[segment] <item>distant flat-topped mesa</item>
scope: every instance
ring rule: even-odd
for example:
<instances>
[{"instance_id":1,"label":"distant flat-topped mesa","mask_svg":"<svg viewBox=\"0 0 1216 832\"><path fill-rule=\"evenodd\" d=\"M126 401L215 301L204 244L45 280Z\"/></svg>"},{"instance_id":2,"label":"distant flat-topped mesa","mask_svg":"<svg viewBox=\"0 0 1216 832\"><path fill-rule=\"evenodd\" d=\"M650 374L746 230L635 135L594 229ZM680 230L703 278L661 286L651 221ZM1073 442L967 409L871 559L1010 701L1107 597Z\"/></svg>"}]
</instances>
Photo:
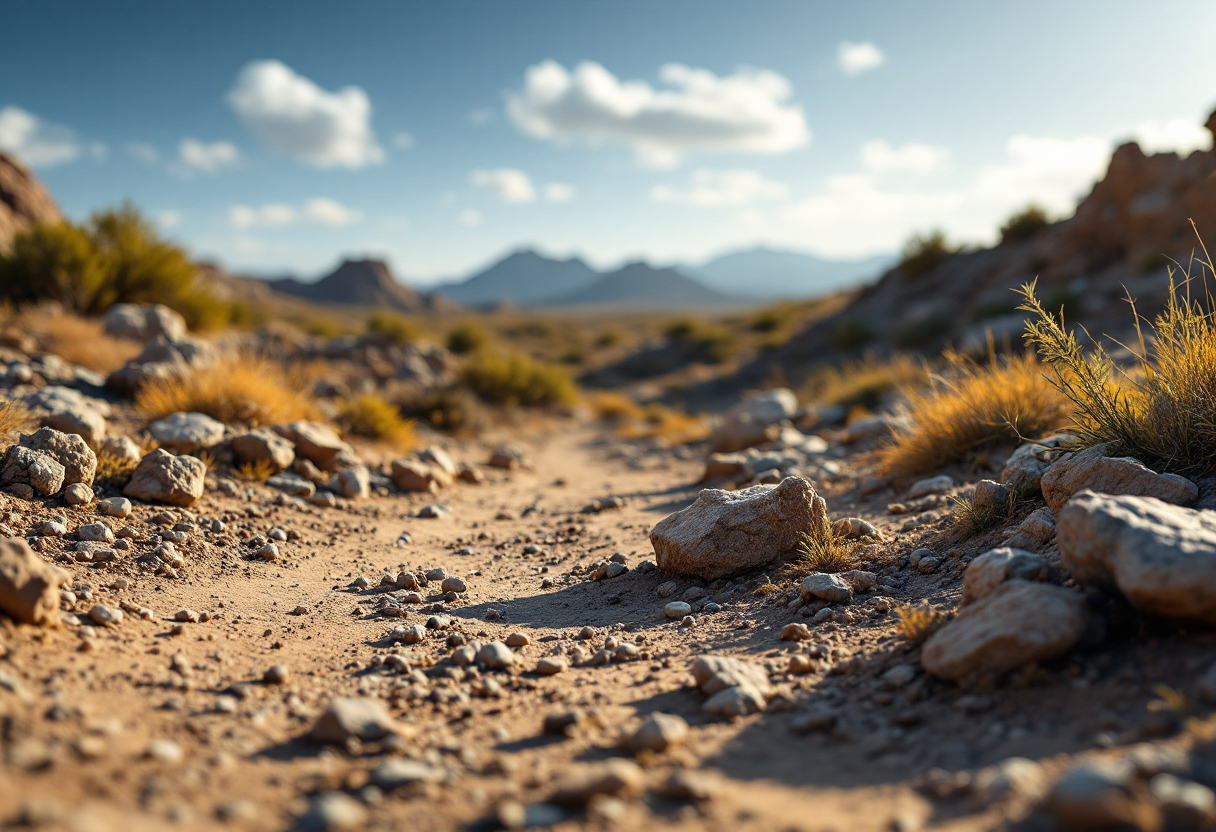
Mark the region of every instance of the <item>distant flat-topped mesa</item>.
<instances>
[{"instance_id":1,"label":"distant flat-topped mesa","mask_svg":"<svg viewBox=\"0 0 1216 832\"><path fill-rule=\"evenodd\" d=\"M406 312L431 311L444 304L454 306L448 301L420 293L397 280L386 263L381 260L346 260L333 272L314 283L306 283L293 278L273 280L268 283L273 290L323 304L384 307Z\"/></svg>"}]
</instances>

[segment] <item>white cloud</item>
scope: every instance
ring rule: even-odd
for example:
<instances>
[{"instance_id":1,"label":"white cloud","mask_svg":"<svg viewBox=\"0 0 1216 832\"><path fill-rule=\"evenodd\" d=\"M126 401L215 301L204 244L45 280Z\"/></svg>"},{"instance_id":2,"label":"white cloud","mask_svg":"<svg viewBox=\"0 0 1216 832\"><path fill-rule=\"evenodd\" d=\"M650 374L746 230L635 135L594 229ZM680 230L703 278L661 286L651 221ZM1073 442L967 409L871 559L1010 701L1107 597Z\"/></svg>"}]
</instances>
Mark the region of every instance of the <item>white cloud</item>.
<instances>
[{"instance_id":1,"label":"white cloud","mask_svg":"<svg viewBox=\"0 0 1216 832\"><path fill-rule=\"evenodd\" d=\"M299 208L283 203L268 203L260 206L234 205L229 210L229 224L238 231L256 228L280 228L301 224L336 226L350 225L361 220L362 214L329 198L313 198Z\"/></svg>"},{"instance_id":2,"label":"white cloud","mask_svg":"<svg viewBox=\"0 0 1216 832\"><path fill-rule=\"evenodd\" d=\"M685 204L702 207L743 206L759 201L784 199L788 194L788 188L782 183L766 179L754 170L734 170L718 171L698 170L692 174L690 190L682 191L666 186L655 186L651 192L651 199L656 202Z\"/></svg>"},{"instance_id":3,"label":"white cloud","mask_svg":"<svg viewBox=\"0 0 1216 832\"><path fill-rule=\"evenodd\" d=\"M674 63L660 67L659 78L671 89L657 89L642 80L621 81L599 63L582 62L571 72L550 59L526 69L523 91L509 98L507 111L519 129L533 137L560 142L582 138L594 143L615 140L628 144L642 162L655 167L673 167L688 151L705 150L771 154L786 152L809 144L811 136L801 106L789 102L793 90L787 78L770 70L743 68L728 77Z\"/></svg>"},{"instance_id":4,"label":"white cloud","mask_svg":"<svg viewBox=\"0 0 1216 832\"><path fill-rule=\"evenodd\" d=\"M575 190L573 186L565 183L548 183L544 189L544 196L547 201L554 203L563 203L573 200L575 196Z\"/></svg>"},{"instance_id":5,"label":"white cloud","mask_svg":"<svg viewBox=\"0 0 1216 832\"><path fill-rule=\"evenodd\" d=\"M522 170L505 169L477 170L469 174L472 185L492 191L502 202L510 204L522 204L534 202L536 195L536 191L529 177Z\"/></svg>"},{"instance_id":6,"label":"white cloud","mask_svg":"<svg viewBox=\"0 0 1216 832\"><path fill-rule=\"evenodd\" d=\"M320 168L360 168L383 161L384 153L377 143L370 125L371 105L366 92L358 86L349 86L335 92L328 92L279 61L264 60L250 63L243 68L227 98L230 105L248 127L273 149Z\"/></svg>"},{"instance_id":7,"label":"white cloud","mask_svg":"<svg viewBox=\"0 0 1216 832\"><path fill-rule=\"evenodd\" d=\"M183 215L179 211L170 209L159 212L156 216L156 223L165 229L172 229L177 227L182 223Z\"/></svg>"},{"instance_id":8,"label":"white cloud","mask_svg":"<svg viewBox=\"0 0 1216 832\"><path fill-rule=\"evenodd\" d=\"M1020 207L1031 202L1041 205L1050 213L1067 214L1075 208L1078 198L1105 170L1111 154L1110 143L1104 139L1092 136L1066 140L1016 135L1007 142L1007 158L1003 163L980 169L974 192L978 199L1011 207Z\"/></svg>"},{"instance_id":9,"label":"white cloud","mask_svg":"<svg viewBox=\"0 0 1216 832\"><path fill-rule=\"evenodd\" d=\"M6 106L0 110L0 149L11 152L31 167L50 167L75 160L81 154L82 149L74 133L66 127L48 122L27 111L15 106ZM95 156L97 146L93 148Z\"/></svg>"},{"instance_id":10,"label":"white cloud","mask_svg":"<svg viewBox=\"0 0 1216 832\"><path fill-rule=\"evenodd\" d=\"M459 214L458 219L460 223L466 226L473 227L480 225L482 221L482 217L480 213L473 209L466 209Z\"/></svg>"},{"instance_id":11,"label":"white cloud","mask_svg":"<svg viewBox=\"0 0 1216 832\"><path fill-rule=\"evenodd\" d=\"M412 135L407 132L398 132L393 137L393 142L394 146L400 149L408 149L413 147L415 141Z\"/></svg>"},{"instance_id":12,"label":"white cloud","mask_svg":"<svg viewBox=\"0 0 1216 832\"><path fill-rule=\"evenodd\" d=\"M883 140L878 139L867 142L861 148L861 158L864 169L873 173L879 173L891 171L902 171L920 173L929 172L941 166L949 154L945 149L914 143L895 148Z\"/></svg>"},{"instance_id":13,"label":"white cloud","mask_svg":"<svg viewBox=\"0 0 1216 832\"><path fill-rule=\"evenodd\" d=\"M1134 132L1134 138L1145 153L1176 152L1184 156L1196 150L1206 150L1212 148L1212 134L1200 123L1195 119L1180 117L1163 123L1148 121L1139 124Z\"/></svg>"},{"instance_id":14,"label":"white cloud","mask_svg":"<svg viewBox=\"0 0 1216 832\"><path fill-rule=\"evenodd\" d=\"M837 52L837 60L840 71L847 76L853 77L870 70L876 69L884 64L886 60L885 55L871 42L854 43L846 41L839 44Z\"/></svg>"},{"instance_id":15,"label":"white cloud","mask_svg":"<svg viewBox=\"0 0 1216 832\"><path fill-rule=\"evenodd\" d=\"M233 144L226 142L207 143L193 138L183 138L179 144L179 157L181 162L191 169L213 174L223 168L236 165L239 161L239 151Z\"/></svg>"},{"instance_id":16,"label":"white cloud","mask_svg":"<svg viewBox=\"0 0 1216 832\"><path fill-rule=\"evenodd\" d=\"M156 148L149 144L142 142L129 142L125 147L127 154L133 158L145 164L156 164L160 159L160 155Z\"/></svg>"}]
</instances>

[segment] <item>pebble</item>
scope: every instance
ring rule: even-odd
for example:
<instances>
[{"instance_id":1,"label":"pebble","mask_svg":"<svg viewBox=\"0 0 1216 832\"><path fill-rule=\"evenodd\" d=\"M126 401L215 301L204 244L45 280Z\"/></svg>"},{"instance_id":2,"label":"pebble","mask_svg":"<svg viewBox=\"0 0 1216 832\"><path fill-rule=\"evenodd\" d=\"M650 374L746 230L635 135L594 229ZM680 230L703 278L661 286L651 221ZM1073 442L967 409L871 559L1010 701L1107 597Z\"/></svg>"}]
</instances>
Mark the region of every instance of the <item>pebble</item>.
<instances>
[{"instance_id":1,"label":"pebble","mask_svg":"<svg viewBox=\"0 0 1216 832\"><path fill-rule=\"evenodd\" d=\"M175 741L165 739L151 741L147 750L147 756L164 764L174 764L180 762L184 756L182 749Z\"/></svg>"},{"instance_id":2,"label":"pebble","mask_svg":"<svg viewBox=\"0 0 1216 832\"><path fill-rule=\"evenodd\" d=\"M516 658L507 645L496 641L485 644L477 653L477 660L491 670L505 670L510 668L515 664Z\"/></svg>"},{"instance_id":3,"label":"pebble","mask_svg":"<svg viewBox=\"0 0 1216 832\"><path fill-rule=\"evenodd\" d=\"M79 540L96 542L111 543L115 542L115 536L111 528L103 523L89 523L79 527L77 534Z\"/></svg>"},{"instance_id":4,"label":"pebble","mask_svg":"<svg viewBox=\"0 0 1216 832\"><path fill-rule=\"evenodd\" d=\"M442 566L425 571L425 576L428 582L440 582L444 580L448 577L448 574Z\"/></svg>"},{"instance_id":5,"label":"pebble","mask_svg":"<svg viewBox=\"0 0 1216 832\"><path fill-rule=\"evenodd\" d=\"M558 657L544 657L537 661L536 672L541 675L548 676L555 675L564 672L568 669L568 664L565 659Z\"/></svg>"},{"instance_id":6,"label":"pebble","mask_svg":"<svg viewBox=\"0 0 1216 832\"><path fill-rule=\"evenodd\" d=\"M656 712L648 717L636 730L622 738L621 744L624 749L635 754L644 752L661 753L673 746L685 742L689 734L689 727L686 721L678 715Z\"/></svg>"},{"instance_id":7,"label":"pebble","mask_svg":"<svg viewBox=\"0 0 1216 832\"><path fill-rule=\"evenodd\" d=\"M200 614L195 611L187 609L183 609L174 614L174 620L179 622L190 623L199 623L200 619Z\"/></svg>"},{"instance_id":8,"label":"pebble","mask_svg":"<svg viewBox=\"0 0 1216 832\"><path fill-rule=\"evenodd\" d=\"M691 605L683 601L671 601L664 608L664 612L667 617L671 619L680 619L691 614L692 610Z\"/></svg>"},{"instance_id":9,"label":"pebble","mask_svg":"<svg viewBox=\"0 0 1216 832\"><path fill-rule=\"evenodd\" d=\"M467 592L467 585L465 581L455 576L450 576L442 579L441 590L446 593L451 592L461 594Z\"/></svg>"},{"instance_id":10,"label":"pebble","mask_svg":"<svg viewBox=\"0 0 1216 832\"><path fill-rule=\"evenodd\" d=\"M97 604L89 612L89 618L98 625L109 627L113 627L122 622L124 615L121 610L101 604Z\"/></svg>"},{"instance_id":11,"label":"pebble","mask_svg":"<svg viewBox=\"0 0 1216 832\"><path fill-rule=\"evenodd\" d=\"M290 672L288 666L280 663L271 666L263 673L262 680L265 684L272 685L282 685L288 683L290 676Z\"/></svg>"},{"instance_id":12,"label":"pebble","mask_svg":"<svg viewBox=\"0 0 1216 832\"><path fill-rule=\"evenodd\" d=\"M334 832L364 826L369 813L362 803L340 791L326 792L314 799L309 809L299 820L296 828L302 832Z\"/></svg>"},{"instance_id":13,"label":"pebble","mask_svg":"<svg viewBox=\"0 0 1216 832\"><path fill-rule=\"evenodd\" d=\"M509 635L505 642L508 647L515 648L520 648L528 646L531 643L529 638L525 633L517 632Z\"/></svg>"},{"instance_id":14,"label":"pebble","mask_svg":"<svg viewBox=\"0 0 1216 832\"><path fill-rule=\"evenodd\" d=\"M674 594L678 589L678 584L674 581L668 581L659 585L656 590L659 597L669 597Z\"/></svg>"},{"instance_id":15,"label":"pebble","mask_svg":"<svg viewBox=\"0 0 1216 832\"><path fill-rule=\"evenodd\" d=\"M917 564L916 569L923 574L929 574L935 572L941 562L935 557L922 557Z\"/></svg>"},{"instance_id":16,"label":"pebble","mask_svg":"<svg viewBox=\"0 0 1216 832\"><path fill-rule=\"evenodd\" d=\"M780 636L781 640L800 641L809 640L811 637L810 629L805 624L793 622L786 625L782 630Z\"/></svg>"},{"instance_id":17,"label":"pebble","mask_svg":"<svg viewBox=\"0 0 1216 832\"><path fill-rule=\"evenodd\" d=\"M439 504L430 504L421 508L417 515L419 518L430 519L440 519L448 516L451 512L447 507Z\"/></svg>"},{"instance_id":18,"label":"pebble","mask_svg":"<svg viewBox=\"0 0 1216 832\"><path fill-rule=\"evenodd\" d=\"M279 557L279 547L273 542L265 542L257 552L258 557L266 561L276 561Z\"/></svg>"},{"instance_id":19,"label":"pebble","mask_svg":"<svg viewBox=\"0 0 1216 832\"><path fill-rule=\"evenodd\" d=\"M445 778L443 770L417 760L394 758L383 762L370 772L371 783L386 792L417 783L429 783L438 782Z\"/></svg>"},{"instance_id":20,"label":"pebble","mask_svg":"<svg viewBox=\"0 0 1216 832\"><path fill-rule=\"evenodd\" d=\"M82 483L73 483L63 489L63 496L65 501L68 505L79 506L86 505L92 502L94 498L94 493L92 488Z\"/></svg>"},{"instance_id":21,"label":"pebble","mask_svg":"<svg viewBox=\"0 0 1216 832\"><path fill-rule=\"evenodd\" d=\"M43 521L35 527L35 533L41 536L62 537L68 533L68 528L65 520L61 518L55 518Z\"/></svg>"}]
</instances>

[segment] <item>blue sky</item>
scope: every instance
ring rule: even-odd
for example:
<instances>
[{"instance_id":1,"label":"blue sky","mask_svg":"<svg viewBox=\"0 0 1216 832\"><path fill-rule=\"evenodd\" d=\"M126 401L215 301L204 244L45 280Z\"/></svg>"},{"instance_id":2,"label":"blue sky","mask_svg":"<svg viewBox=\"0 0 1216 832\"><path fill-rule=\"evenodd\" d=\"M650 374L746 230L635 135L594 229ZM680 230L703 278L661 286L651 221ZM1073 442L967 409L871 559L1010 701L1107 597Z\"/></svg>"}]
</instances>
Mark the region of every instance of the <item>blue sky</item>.
<instances>
[{"instance_id":1,"label":"blue sky","mask_svg":"<svg viewBox=\"0 0 1216 832\"><path fill-rule=\"evenodd\" d=\"M583 257L603 268L637 256L660 262L696 261L728 249L760 243L841 258L892 252L913 232L939 226L963 242L988 241L1005 216L1032 200L1064 214L1101 172L1115 142L1134 137L1154 150L1206 148L1209 137L1199 126L1216 104L1216 5L1210 2L824 3L775 0L670 2L313 2L103 3L9 0L0 9L0 144L31 163L70 217L130 199L192 251L240 270L318 276L344 255L385 255L400 274L418 283L464 273L521 244Z\"/></svg>"}]
</instances>

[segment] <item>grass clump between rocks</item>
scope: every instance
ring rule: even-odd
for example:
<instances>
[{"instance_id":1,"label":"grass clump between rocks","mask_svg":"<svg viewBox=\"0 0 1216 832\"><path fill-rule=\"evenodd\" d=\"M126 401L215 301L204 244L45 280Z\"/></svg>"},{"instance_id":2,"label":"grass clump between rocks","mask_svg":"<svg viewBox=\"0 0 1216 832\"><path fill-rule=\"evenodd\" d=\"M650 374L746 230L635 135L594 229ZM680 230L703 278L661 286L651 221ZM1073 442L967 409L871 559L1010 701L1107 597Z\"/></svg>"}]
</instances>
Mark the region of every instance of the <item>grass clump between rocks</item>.
<instances>
[{"instance_id":1,"label":"grass clump between rocks","mask_svg":"<svg viewBox=\"0 0 1216 832\"><path fill-rule=\"evenodd\" d=\"M795 557L786 563L781 572L782 576L802 577L811 572L836 573L846 571L855 565L852 549L843 536L837 534L833 529L831 522L825 517L820 524L804 533L797 548Z\"/></svg>"},{"instance_id":2,"label":"grass clump between rocks","mask_svg":"<svg viewBox=\"0 0 1216 832\"><path fill-rule=\"evenodd\" d=\"M822 404L837 405L849 408L862 407L868 410L875 410L886 397L900 390L925 386L929 380L929 372L924 363L908 355L897 354L885 359L869 356L857 361L847 362L839 367L827 367L816 372L806 384L807 397Z\"/></svg>"},{"instance_id":3,"label":"grass clump between rocks","mask_svg":"<svg viewBox=\"0 0 1216 832\"><path fill-rule=\"evenodd\" d=\"M473 355L460 373L460 382L487 403L502 405L537 406L573 404L577 401L577 390L568 373L560 366L537 361L521 353L492 353L484 351Z\"/></svg>"},{"instance_id":4,"label":"grass clump between rocks","mask_svg":"<svg viewBox=\"0 0 1216 832\"><path fill-rule=\"evenodd\" d=\"M30 413L19 402L9 401L0 405L0 438L11 439L34 425L34 420Z\"/></svg>"},{"instance_id":5,"label":"grass clump between rocks","mask_svg":"<svg viewBox=\"0 0 1216 832\"><path fill-rule=\"evenodd\" d=\"M262 358L236 357L224 360L210 367L200 368L183 375L147 381L134 398L136 407L149 420L160 419L177 412L201 412L225 423L253 426L316 418L318 410L302 384L295 383L280 365Z\"/></svg>"},{"instance_id":6,"label":"grass clump between rocks","mask_svg":"<svg viewBox=\"0 0 1216 832\"><path fill-rule=\"evenodd\" d=\"M339 422L346 433L383 443L401 452L410 450L417 445L417 441L412 422L402 417L397 407L379 396L369 393L346 399L339 404Z\"/></svg>"},{"instance_id":7,"label":"grass clump between rocks","mask_svg":"<svg viewBox=\"0 0 1216 832\"><path fill-rule=\"evenodd\" d=\"M897 632L906 641L913 646L918 646L922 644L946 623L946 616L941 612L926 605L900 605L895 609L898 619Z\"/></svg>"},{"instance_id":8,"label":"grass clump between rocks","mask_svg":"<svg viewBox=\"0 0 1216 832\"><path fill-rule=\"evenodd\" d=\"M919 475L959 461L976 452L1000 444L1017 442L1026 437L1039 437L1062 427L1069 421L1073 402L1044 376L1043 369L1033 353L1011 356L990 355L989 361L982 365L952 352L946 352L947 371L932 376L929 390L908 392L910 427L895 429L892 442L877 453L880 466L889 476Z\"/></svg>"},{"instance_id":9,"label":"grass clump between rocks","mask_svg":"<svg viewBox=\"0 0 1216 832\"><path fill-rule=\"evenodd\" d=\"M1207 288L1207 275L1212 269L1210 259L1199 262L1200 276L1194 279L1187 270L1179 281L1171 269L1168 300L1164 309L1152 322L1143 322L1131 301L1139 342L1132 369L1118 369L1100 343L1091 338L1092 348L1086 353L1073 331L1036 296L1034 282L1022 287L1023 309L1034 314L1027 324L1026 337L1052 372L1051 385L1074 406L1076 418L1069 428L1083 446L1117 441L1123 451L1156 468L1180 474L1205 475L1216 472L1216 300Z\"/></svg>"}]
</instances>

